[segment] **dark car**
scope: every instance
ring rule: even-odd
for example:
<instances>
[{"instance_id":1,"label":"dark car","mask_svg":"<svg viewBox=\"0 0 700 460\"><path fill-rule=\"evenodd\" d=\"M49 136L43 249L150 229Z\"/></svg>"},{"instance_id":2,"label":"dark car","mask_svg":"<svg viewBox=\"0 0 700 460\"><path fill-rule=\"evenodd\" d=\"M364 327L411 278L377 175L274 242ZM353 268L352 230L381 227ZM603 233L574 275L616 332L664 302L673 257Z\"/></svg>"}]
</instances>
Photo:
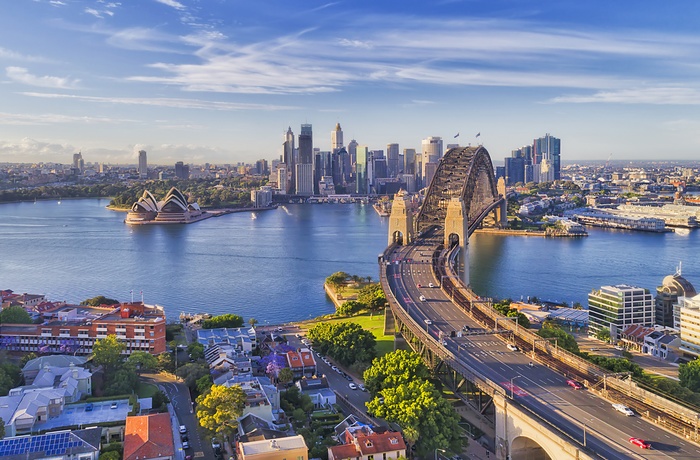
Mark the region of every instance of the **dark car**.
<instances>
[{"instance_id":1,"label":"dark car","mask_svg":"<svg viewBox=\"0 0 700 460\"><path fill-rule=\"evenodd\" d=\"M91 411L92 411L94 406L93 407L93 403L88 403L87 405L86 403L85 410L86 412Z\"/></svg>"}]
</instances>

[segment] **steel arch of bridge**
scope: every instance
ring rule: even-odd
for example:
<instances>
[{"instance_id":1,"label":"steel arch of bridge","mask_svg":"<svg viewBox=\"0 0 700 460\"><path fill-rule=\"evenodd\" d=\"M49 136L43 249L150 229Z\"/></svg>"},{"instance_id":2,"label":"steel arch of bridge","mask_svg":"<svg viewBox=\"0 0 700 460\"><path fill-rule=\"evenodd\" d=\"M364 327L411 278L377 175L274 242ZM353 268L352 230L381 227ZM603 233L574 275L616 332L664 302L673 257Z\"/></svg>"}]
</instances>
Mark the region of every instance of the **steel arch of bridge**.
<instances>
[{"instance_id":1,"label":"steel arch of bridge","mask_svg":"<svg viewBox=\"0 0 700 460\"><path fill-rule=\"evenodd\" d=\"M493 166L489 153L482 145L475 147L459 147L448 150L441 159L436 172L429 186L425 200L415 220L415 229L421 233L433 226L444 227L448 204L452 198L461 197L465 205L470 229L474 228L474 220L482 219L486 211L493 208L495 203L499 202L502 198L498 194Z\"/></svg>"}]
</instances>

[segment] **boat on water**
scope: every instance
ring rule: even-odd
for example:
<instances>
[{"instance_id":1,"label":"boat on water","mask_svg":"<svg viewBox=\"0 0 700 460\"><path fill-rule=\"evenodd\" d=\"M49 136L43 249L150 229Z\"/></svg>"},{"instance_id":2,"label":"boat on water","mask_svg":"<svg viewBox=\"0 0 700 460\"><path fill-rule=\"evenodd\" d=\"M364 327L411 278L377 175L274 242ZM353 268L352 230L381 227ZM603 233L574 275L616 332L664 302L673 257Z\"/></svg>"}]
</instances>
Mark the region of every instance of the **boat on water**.
<instances>
[{"instance_id":1,"label":"boat on water","mask_svg":"<svg viewBox=\"0 0 700 460\"><path fill-rule=\"evenodd\" d=\"M375 204L374 202L373 207L379 216L384 217L389 217L391 212L391 202L387 201L381 201L376 203Z\"/></svg>"},{"instance_id":2,"label":"boat on water","mask_svg":"<svg viewBox=\"0 0 700 460\"><path fill-rule=\"evenodd\" d=\"M686 236L690 234L690 229L688 228L676 228L675 227L674 232L679 235Z\"/></svg>"}]
</instances>

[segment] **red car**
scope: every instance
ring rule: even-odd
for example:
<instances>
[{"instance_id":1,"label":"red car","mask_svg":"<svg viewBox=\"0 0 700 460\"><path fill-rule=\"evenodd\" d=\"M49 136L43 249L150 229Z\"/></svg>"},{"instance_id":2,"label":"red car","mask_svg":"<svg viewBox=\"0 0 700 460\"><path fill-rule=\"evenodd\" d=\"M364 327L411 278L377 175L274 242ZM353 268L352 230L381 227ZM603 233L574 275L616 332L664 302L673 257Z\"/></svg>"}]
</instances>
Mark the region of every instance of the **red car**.
<instances>
[{"instance_id":1,"label":"red car","mask_svg":"<svg viewBox=\"0 0 700 460\"><path fill-rule=\"evenodd\" d=\"M577 390L583 388L583 385L582 385L578 382L574 380L567 380L567 384Z\"/></svg>"},{"instance_id":2,"label":"red car","mask_svg":"<svg viewBox=\"0 0 700 460\"><path fill-rule=\"evenodd\" d=\"M630 439L629 437L629 442L643 449L649 449L651 448L651 444L639 438L631 437Z\"/></svg>"}]
</instances>

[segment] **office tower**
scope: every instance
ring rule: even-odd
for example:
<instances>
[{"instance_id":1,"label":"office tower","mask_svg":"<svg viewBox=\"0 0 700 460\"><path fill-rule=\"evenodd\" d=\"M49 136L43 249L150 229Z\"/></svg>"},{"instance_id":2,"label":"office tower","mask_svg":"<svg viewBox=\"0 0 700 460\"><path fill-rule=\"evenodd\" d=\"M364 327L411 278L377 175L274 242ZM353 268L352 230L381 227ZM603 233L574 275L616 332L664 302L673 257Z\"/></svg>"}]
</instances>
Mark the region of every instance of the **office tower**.
<instances>
[{"instance_id":1,"label":"office tower","mask_svg":"<svg viewBox=\"0 0 700 460\"><path fill-rule=\"evenodd\" d=\"M296 165L296 184L295 195L310 196L314 194L314 176L313 165L310 163L300 163Z\"/></svg>"},{"instance_id":2,"label":"office tower","mask_svg":"<svg viewBox=\"0 0 700 460\"><path fill-rule=\"evenodd\" d=\"M614 344L620 340L621 334L628 326L635 325L650 327L654 324L654 303L652 295L648 289L624 285L616 285L614 286L602 286L599 290L595 290L588 294L589 314L589 335L595 336L600 331L607 328L610 332L611 340Z\"/></svg>"},{"instance_id":3,"label":"office tower","mask_svg":"<svg viewBox=\"0 0 700 460\"><path fill-rule=\"evenodd\" d=\"M405 184L406 190L409 193L414 193L417 191L416 188L416 184L415 175L413 174L404 174L400 176L402 182Z\"/></svg>"},{"instance_id":4,"label":"office tower","mask_svg":"<svg viewBox=\"0 0 700 460\"><path fill-rule=\"evenodd\" d=\"M287 177L285 193L289 194L293 194L295 191L295 149L294 135L290 126L284 136L283 149L283 161L286 166Z\"/></svg>"},{"instance_id":5,"label":"office tower","mask_svg":"<svg viewBox=\"0 0 700 460\"><path fill-rule=\"evenodd\" d=\"M188 179L189 177L189 165L185 165L182 161L175 163L175 176L180 179Z\"/></svg>"},{"instance_id":6,"label":"office tower","mask_svg":"<svg viewBox=\"0 0 700 460\"><path fill-rule=\"evenodd\" d=\"M80 172L80 173L84 172L84 162L81 151L76 154L73 154L73 162L72 169L76 172Z\"/></svg>"},{"instance_id":7,"label":"office tower","mask_svg":"<svg viewBox=\"0 0 700 460\"><path fill-rule=\"evenodd\" d=\"M386 152L387 164L387 177L396 177L400 171L399 158L399 145L395 143L390 143L392 144L387 144Z\"/></svg>"},{"instance_id":8,"label":"office tower","mask_svg":"<svg viewBox=\"0 0 700 460\"><path fill-rule=\"evenodd\" d=\"M339 123L337 123L334 130L331 133L331 152L335 152L344 146L343 141L343 132Z\"/></svg>"},{"instance_id":9,"label":"office tower","mask_svg":"<svg viewBox=\"0 0 700 460\"><path fill-rule=\"evenodd\" d=\"M139 176L141 179L145 179L148 177L147 158L147 152L144 150L140 150L139 153L139 164L138 168Z\"/></svg>"},{"instance_id":10,"label":"office tower","mask_svg":"<svg viewBox=\"0 0 700 460\"><path fill-rule=\"evenodd\" d=\"M295 168L295 195L311 196L314 192L314 176L313 139L312 124L302 124L300 133L298 137L298 163Z\"/></svg>"},{"instance_id":11,"label":"office tower","mask_svg":"<svg viewBox=\"0 0 700 460\"><path fill-rule=\"evenodd\" d=\"M431 163L424 164L423 167L424 173L425 175L423 179L424 180L423 187L429 187L436 172L437 171L438 163L434 163L430 162Z\"/></svg>"},{"instance_id":12,"label":"office tower","mask_svg":"<svg viewBox=\"0 0 700 460\"><path fill-rule=\"evenodd\" d=\"M678 307L680 319L680 332L681 344L680 348L682 352L697 356L700 356L700 295L694 295L696 296L678 297Z\"/></svg>"},{"instance_id":13,"label":"office tower","mask_svg":"<svg viewBox=\"0 0 700 460\"><path fill-rule=\"evenodd\" d=\"M524 159L521 155L517 157L505 158L505 177L506 185L513 185L519 182L524 183L525 181L525 164Z\"/></svg>"},{"instance_id":14,"label":"office tower","mask_svg":"<svg viewBox=\"0 0 700 460\"><path fill-rule=\"evenodd\" d=\"M554 137L547 133L544 137L533 140L532 156L533 154L533 164L538 164L545 163L546 167L540 173L540 182L546 182L560 179L560 139Z\"/></svg>"},{"instance_id":15,"label":"office tower","mask_svg":"<svg viewBox=\"0 0 700 460\"><path fill-rule=\"evenodd\" d=\"M357 141L353 139L348 144L346 149L348 153L350 163L352 168L354 169L354 166L356 162L356 150L358 145Z\"/></svg>"},{"instance_id":16,"label":"office tower","mask_svg":"<svg viewBox=\"0 0 700 460\"><path fill-rule=\"evenodd\" d=\"M298 151L299 153L298 162L302 164L313 164L313 139L312 124L301 124L301 132L298 137L299 144L298 145Z\"/></svg>"},{"instance_id":17,"label":"office tower","mask_svg":"<svg viewBox=\"0 0 700 460\"><path fill-rule=\"evenodd\" d=\"M676 273L665 277L662 282L662 285L657 287L655 301L655 324L661 326L678 329L680 326L680 307L678 304L679 297L694 297L697 293L693 285L681 276L680 268Z\"/></svg>"},{"instance_id":18,"label":"office tower","mask_svg":"<svg viewBox=\"0 0 700 460\"><path fill-rule=\"evenodd\" d=\"M367 162L369 151L367 146L361 146L357 145L356 150L355 177L356 181L356 193L361 194L368 194L367 181Z\"/></svg>"},{"instance_id":19,"label":"office tower","mask_svg":"<svg viewBox=\"0 0 700 460\"><path fill-rule=\"evenodd\" d=\"M277 179L276 177L277 184L277 188L283 193L287 193L288 187L288 178L287 167L285 163L280 163L277 167Z\"/></svg>"},{"instance_id":20,"label":"office tower","mask_svg":"<svg viewBox=\"0 0 700 460\"><path fill-rule=\"evenodd\" d=\"M422 171L421 176L423 179L423 185L427 187L430 182L426 177L426 166L428 163L437 164L443 153L443 142L441 137L429 137L422 140Z\"/></svg>"}]
</instances>

